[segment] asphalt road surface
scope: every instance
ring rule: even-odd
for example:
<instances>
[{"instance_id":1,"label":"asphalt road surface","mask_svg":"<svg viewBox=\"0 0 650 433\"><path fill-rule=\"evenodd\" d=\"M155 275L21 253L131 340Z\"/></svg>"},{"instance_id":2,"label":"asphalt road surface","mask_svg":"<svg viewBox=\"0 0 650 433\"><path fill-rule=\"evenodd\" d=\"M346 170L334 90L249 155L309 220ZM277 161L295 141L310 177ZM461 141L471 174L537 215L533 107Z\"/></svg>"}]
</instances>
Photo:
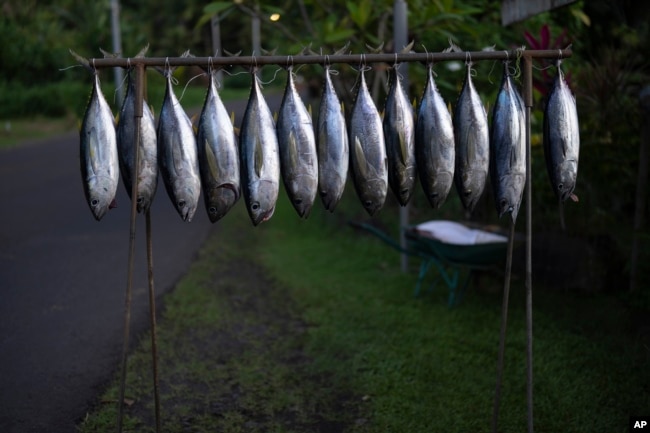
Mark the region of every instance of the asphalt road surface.
<instances>
[{"instance_id":1,"label":"asphalt road surface","mask_svg":"<svg viewBox=\"0 0 650 433\"><path fill-rule=\"evenodd\" d=\"M120 367L124 327L124 313L129 245L130 201L120 180L117 199L118 207L109 211L99 223L93 218L83 195L79 165L79 140L77 132L63 136L23 145L15 149L0 151L0 337L0 431L4 433L45 433L72 432ZM191 224L183 222L172 205L160 180L151 212L155 285L157 298L173 288L175 282L185 273L210 230L218 229L219 224L210 225L202 200ZM138 215L130 340L134 344L141 333L149 329L149 315L144 216ZM226 104L240 122L244 104ZM272 109L278 106L279 98L273 98Z\"/></svg>"}]
</instances>

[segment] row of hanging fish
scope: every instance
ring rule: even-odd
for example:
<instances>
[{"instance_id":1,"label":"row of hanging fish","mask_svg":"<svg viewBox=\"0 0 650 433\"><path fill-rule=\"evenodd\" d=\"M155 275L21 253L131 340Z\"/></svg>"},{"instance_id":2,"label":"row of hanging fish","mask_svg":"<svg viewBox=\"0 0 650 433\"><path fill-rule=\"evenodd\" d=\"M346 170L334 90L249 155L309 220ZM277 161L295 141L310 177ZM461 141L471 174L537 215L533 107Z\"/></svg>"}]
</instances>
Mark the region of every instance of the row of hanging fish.
<instances>
[{"instance_id":1,"label":"row of hanging fish","mask_svg":"<svg viewBox=\"0 0 650 433\"><path fill-rule=\"evenodd\" d=\"M172 85L172 67L161 70L166 79L166 90L157 128L146 102L140 123L137 210L144 213L148 210L155 195L159 170L170 199L184 221L192 221L202 192L209 219L214 222L222 218L243 195L250 218L255 226L273 216L281 178L291 203L300 217L307 217L318 194L327 210L333 211L342 195L349 170L354 187L363 207L371 216L383 207L389 188L401 205L407 205L413 193L417 176L431 206L436 209L443 205L454 183L464 209L472 211L483 193L489 174L498 215L510 214L512 221L516 220L526 182L525 113L524 104L505 61L502 82L493 108L491 128L482 102L472 82L472 67L468 61L465 80L452 114L435 85L432 63L427 66L427 78L423 95L415 113L402 84L396 64L391 70L389 88L382 118L369 93L362 67L357 93L348 124L331 79L330 66L325 64L324 88L316 126L296 89L292 67L287 67L287 83L276 122L265 100L254 69L250 95L238 136L217 91L213 69L209 69L210 81L196 130L175 96ZM130 197L135 159L134 132L135 87L129 70L127 90L116 128L110 109L101 92L95 70L92 94L81 127L81 168L87 202L98 221L113 204L120 171ZM555 192L561 201L572 198L577 174L579 146L578 120L574 96L570 92L558 64L558 72L544 112L544 149L548 173Z\"/></svg>"}]
</instances>

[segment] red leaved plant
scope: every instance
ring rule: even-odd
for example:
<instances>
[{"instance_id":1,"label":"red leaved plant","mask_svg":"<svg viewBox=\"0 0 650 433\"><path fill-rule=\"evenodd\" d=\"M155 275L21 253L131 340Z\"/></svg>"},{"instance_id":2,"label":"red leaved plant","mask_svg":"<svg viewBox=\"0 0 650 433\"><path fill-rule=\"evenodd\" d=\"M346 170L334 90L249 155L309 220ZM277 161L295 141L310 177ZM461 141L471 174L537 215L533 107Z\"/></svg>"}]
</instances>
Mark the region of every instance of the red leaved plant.
<instances>
[{"instance_id":1,"label":"red leaved plant","mask_svg":"<svg viewBox=\"0 0 650 433\"><path fill-rule=\"evenodd\" d=\"M540 30L539 38L535 38L530 32L525 31L524 36L528 44L530 49L537 50L558 50L566 48L569 45L567 35L566 28L551 42L551 36L549 26L545 23ZM536 74L533 78L533 86L544 96L546 96L554 80L555 74L550 75L548 66L554 63L547 60L542 60L543 66L540 71L541 77ZM570 86L570 74L565 73L565 79Z\"/></svg>"}]
</instances>

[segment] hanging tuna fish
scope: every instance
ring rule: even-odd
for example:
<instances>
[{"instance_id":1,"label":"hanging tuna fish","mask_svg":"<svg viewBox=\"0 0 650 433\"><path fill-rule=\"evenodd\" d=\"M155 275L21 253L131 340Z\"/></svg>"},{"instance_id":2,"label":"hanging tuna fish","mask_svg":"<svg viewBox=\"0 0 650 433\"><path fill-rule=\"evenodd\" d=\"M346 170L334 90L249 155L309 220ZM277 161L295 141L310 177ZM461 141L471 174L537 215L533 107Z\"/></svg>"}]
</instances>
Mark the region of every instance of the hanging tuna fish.
<instances>
[{"instance_id":1,"label":"hanging tuna fish","mask_svg":"<svg viewBox=\"0 0 650 433\"><path fill-rule=\"evenodd\" d=\"M326 209L333 212L343 193L345 186L349 164L349 148L346 124L343 110L330 76L330 65L326 63L324 89L319 112L317 138L319 184L318 188L321 199Z\"/></svg>"},{"instance_id":2,"label":"hanging tuna fish","mask_svg":"<svg viewBox=\"0 0 650 433\"><path fill-rule=\"evenodd\" d=\"M364 208L372 216L383 207L386 198L388 181L385 142L382 130L382 121L374 103L367 88L363 68L359 71L361 79L353 108L349 127L350 159L354 186Z\"/></svg>"},{"instance_id":3,"label":"hanging tuna fish","mask_svg":"<svg viewBox=\"0 0 650 433\"><path fill-rule=\"evenodd\" d=\"M391 69L389 91L387 96L383 121L383 129L386 148L388 168L388 181L391 189L401 206L405 206L410 199L415 185L416 170L414 145L415 123L412 106L402 85L397 64Z\"/></svg>"},{"instance_id":4,"label":"hanging tuna fish","mask_svg":"<svg viewBox=\"0 0 650 433\"><path fill-rule=\"evenodd\" d=\"M213 68L207 68L210 81L197 129L197 143L199 167L204 200L209 219L214 223L223 217L230 210L240 197L240 184L239 157L234 128L217 90L216 76L217 70Z\"/></svg>"},{"instance_id":5,"label":"hanging tuna fish","mask_svg":"<svg viewBox=\"0 0 650 433\"><path fill-rule=\"evenodd\" d=\"M317 193L318 181L318 164L315 139L311 117L300 97L295 86L293 69L290 65L287 69L288 75L286 86L277 121L277 132L280 160L280 166L283 182L291 203L300 217L307 218L310 212Z\"/></svg>"},{"instance_id":6,"label":"hanging tuna fish","mask_svg":"<svg viewBox=\"0 0 650 433\"><path fill-rule=\"evenodd\" d=\"M455 158L455 152L454 131L451 116L447 107L435 84L433 76L432 63L427 66L428 76L424 92L418 112L415 133L415 139L416 159L420 181L426 196L430 204L434 209L438 209L445 201L453 183Z\"/></svg>"},{"instance_id":7,"label":"hanging tuna fish","mask_svg":"<svg viewBox=\"0 0 650 433\"><path fill-rule=\"evenodd\" d=\"M157 188L158 179L157 140L154 116L144 100L142 117L140 121L139 142L139 166L137 171L138 181L138 186L136 204L138 212L145 213L149 210ZM124 185L130 198L132 191L133 170L135 159L135 118L134 120L136 97L135 81L132 76L133 68L127 70L128 77L126 94L120 112L119 121L117 127L117 140L120 169ZM139 53L135 58L144 57L148 46Z\"/></svg>"},{"instance_id":8,"label":"hanging tuna fish","mask_svg":"<svg viewBox=\"0 0 650 433\"><path fill-rule=\"evenodd\" d=\"M279 150L274 121L270 110L262 94L258 80L253 69L251 92L242 123L240 133L240 161L243 193L249 215L252 222L255 226L271 218L274 212L279 190L280 172Z\"/></svg>"},{"instance_id":9,"label":"hanging tuna fish","mask_svg":"<svg viewBox=\"0 0 650 433\"><path fill-rule=\"evenodd\" d=\"M557 70L557 75L547 100L544 116L544 127L543 144L547 169L553 190L561 203L571 197L576 202L577 198L573 193L577 179L580 139L576 101L567 84L558 61Z\"/></svg>"},{"instance_id":10,"label":"hanging tuna fish","mask_svg":"<svg viewBox=\"0 0 650 433\"><path fill-rule=\"evenodd\" d=\"M472 82L471 73L472 62L467 61L466 76L453 116L454 134L456 147L455 170L455 182L462 204L467 211L473 211L484 190L489 164L489 135L487 115L480 98Z\"/></svg>"},{"instance_id":11,"label":"hanging tuna fish","mask_svg":"<svg viewBox=\"0 0 650 433\"><path fill-rule=\"evenodd\" d=\"M85 112L80 131L80 164L84 194L91 211L96 220L100 221L108 209L115 207L115 197L119 179L119 168L116 133L113 114L106 100L101 91L98 71L90 66L88 60L79 56L71 50L73 56L93 73L93 86L90 99Z\"/></svg>"},{"instance_id":12,"label":"hanging tuna fish","mask_svg":"<svg viewBox=\"0 0 650 433\"><path fill-rule=\"evenodd\" d=\"M201 189L197 155L197 146L191 122L176 97L172 87L172 73L175 68L167 67L162 71L166 79L166 90L162 106L157 129L158 147L158 155L160 170L167 192L172 202L182 219L189 223L192 219L197 207ZM187 57L190 52L186 52L181 57Z\"/></svg>"},{"instance_id":13,"label":"hanging tuna fish","mask_svg":"<svg viewBox=\"0 0 650 433\"><path fill-rule=\"evenodd\" d=\"M509 212L513 223L516 221L521 202L526 180L526 135L524 103L518 91L515 87L508 69L510 62L504 62L504 74L493 110L490 134L490 174L494 195L496 207L499 217Z\"/></svg>"}]
</instances>

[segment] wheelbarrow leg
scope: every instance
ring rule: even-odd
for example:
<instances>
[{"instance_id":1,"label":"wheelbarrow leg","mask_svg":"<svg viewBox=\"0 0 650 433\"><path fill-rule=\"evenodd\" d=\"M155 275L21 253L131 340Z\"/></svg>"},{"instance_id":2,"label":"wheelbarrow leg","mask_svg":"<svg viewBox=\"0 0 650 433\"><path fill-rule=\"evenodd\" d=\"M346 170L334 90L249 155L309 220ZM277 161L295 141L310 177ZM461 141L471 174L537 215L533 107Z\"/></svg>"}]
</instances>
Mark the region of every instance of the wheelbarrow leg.
<instances>
[{"instance_id":1,"label":"wheelbarrow leg","mask_svg":"<svg viewBox=\"0 0 650 433\"><path fill-rule=\"evenodd\" d=\"M467 276L460 289L457 293L458 296L456 298L456 293L454 290L450 291L450 296L448 302L449 307L452 307L456 305L461 301L470 282L473 270L470 269ZM456 270L456 276L458 276L458 270Z\"/></svg>"},{"instance_id":2,"label":"wheelbarrow leg","mask_svg":"<svg viewBox=\"0 0 650 433\"><path fill-rule=\"evenodd\" d=\"M419 274L414 295L415 298L419 297L421 289L421 284L432 263L432 260L428 259L423 259L421 263Z\"/></svg>"}]
</instances>

